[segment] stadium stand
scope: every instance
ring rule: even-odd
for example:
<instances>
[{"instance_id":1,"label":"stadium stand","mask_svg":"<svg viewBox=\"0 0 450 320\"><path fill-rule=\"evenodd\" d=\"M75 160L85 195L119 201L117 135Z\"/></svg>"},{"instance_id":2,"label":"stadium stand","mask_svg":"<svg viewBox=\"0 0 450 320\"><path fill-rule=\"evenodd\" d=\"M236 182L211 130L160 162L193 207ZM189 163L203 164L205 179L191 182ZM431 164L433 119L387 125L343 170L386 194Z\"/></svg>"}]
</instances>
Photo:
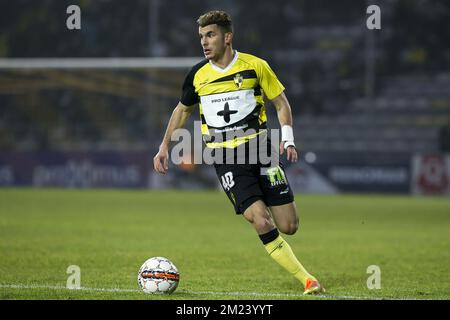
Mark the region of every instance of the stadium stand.
<instances>
[{"instance_id":1,"label":"stadium stand","mask_svg":"<svg viewBox=\"0 0 450 320\"><path fill-rule=\"evenodd\" d=\"M449 32L445 26L449 17L449 4L444 1L378 1L383 9L383 30L369 31L365 28L365 2L343 1L335 4L322 1L308 2L283 0L278 2L262 1L256 8L252 3L231 1L228 6L236 21L236 48L264 57L270 62L287 88L287 93L293 107L297 138L303 151L330 151L437 152L442 149L450 121L450 50L448 46ZM171 109L177 102L186 69L172 71L154 70L54 70L22 71L0 70L0 151L75 150L155 150ZM187 2L136 1L136 6L122 6L120 1L97 2L84 1L83 29L75 34L57 26L60 22L52 17L52 12L64 11L67 3L46 0L41 2L17 1L2 5L0 23L4 32L0 38L0 57L145 57L156 53L165 56L201 56L195 31L195 18L201 12L212 8L217 4L211 1L210 8L201 8ZM366 70L366 40L369 32L373 32L375 51L375 65L373 94L367 95ZM149 43L150 37L148 11L154 8L165 14L159 18L159 34L156 43ZM40 37L30 38L31 30L40 30ZM270 21L283 23L257 23L261 16ZM422 20L419 27L411 19Z\"/></svg>"}]
</instances>

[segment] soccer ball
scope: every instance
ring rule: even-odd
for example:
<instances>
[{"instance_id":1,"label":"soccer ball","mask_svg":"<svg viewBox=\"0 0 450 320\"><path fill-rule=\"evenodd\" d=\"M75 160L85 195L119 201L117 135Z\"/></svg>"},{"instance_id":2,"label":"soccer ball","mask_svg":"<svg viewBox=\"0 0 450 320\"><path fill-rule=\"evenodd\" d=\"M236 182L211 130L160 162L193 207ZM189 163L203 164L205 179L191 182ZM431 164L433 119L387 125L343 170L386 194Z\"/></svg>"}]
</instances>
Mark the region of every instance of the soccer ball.
<instances>
[{"instance_id":1,"label":"soccer ball","mask_svg":"<svg viewBox=\"0 0 450 320\"><path fill-rule=\"evenodd\" d=\"M138 277L138 285L145 293L158 294L170 294L174 292L178 285L180 277L177 267L168 259L163 257L154 257L145 261L139 270Z\"/></svg>"}]
</instances>

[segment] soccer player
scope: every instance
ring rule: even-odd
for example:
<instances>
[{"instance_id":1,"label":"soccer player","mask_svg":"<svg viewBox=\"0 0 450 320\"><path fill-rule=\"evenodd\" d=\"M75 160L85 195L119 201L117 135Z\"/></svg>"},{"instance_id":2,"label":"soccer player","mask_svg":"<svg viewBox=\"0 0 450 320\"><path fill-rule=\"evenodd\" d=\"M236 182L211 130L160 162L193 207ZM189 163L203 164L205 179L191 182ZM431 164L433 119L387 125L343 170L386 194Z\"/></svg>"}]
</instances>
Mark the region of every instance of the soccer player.
<instances>
[{"instance_id":1,"label":"soccer player","mask_svg":"<svg viewBox=\"0 0 450 320\"><path fill-rule=\"evenodd\" d=\"M237 160L236 152L230 157L225 149L236 149L244 147L248 152L255 152L250 146L253 139L258 139L260 148L262 142L271 145L267 132L267 120L263 96L265 95L275 106L281 129L280 155L286 153L287 161L296 162L298 157L294 142L291 107L284 93L284 88L266 61L249 54L242 53L233 49L233 30L231 18L225 11L209 11L197 19L200 41L205 59L190 70L184 82L180 101L172 113L162 142L154 159L154 170L162 175L168 172L168 152L172 134L175 130L184 126L195 105L199 105L202 135L207 147L222 151L224 163L214 163L216 172L225 192L234 206L236 214L242 214L245 219L252 224L269 255L303 284L305 294L322 293L324 289L315 277L308 273L296 257L288 244L279 233L291 235L297 231L299 223L294 197L282 166L279 162L274 166L261 170L266 165L259 160L254 163L248 163L249 155L245 157L245 164ZM230 138L230 132L236 134Z\"/></svg>"}]
</instances>

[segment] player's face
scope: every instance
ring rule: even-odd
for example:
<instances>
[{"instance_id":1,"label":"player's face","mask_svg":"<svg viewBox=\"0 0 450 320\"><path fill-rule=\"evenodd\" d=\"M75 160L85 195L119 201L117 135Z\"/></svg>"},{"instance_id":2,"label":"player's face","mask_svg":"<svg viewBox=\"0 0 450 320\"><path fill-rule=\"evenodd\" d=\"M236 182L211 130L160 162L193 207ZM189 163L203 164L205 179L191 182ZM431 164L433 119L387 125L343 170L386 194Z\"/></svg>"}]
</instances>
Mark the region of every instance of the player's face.
<instances>
[{"instance_id":1,"label":"player's face","mask_svg":"<svg viewBox=\"0 0 450 320\"><path fill-rule=\"evenodd\" d=\"M219 60L224 54L226 49L227 42L229 37L228 34L224 34L218 25L214 24L203 27L199 27L199 35L202 48L206 59L210 60L215 61Z\"/></svg>"}]
</instances>

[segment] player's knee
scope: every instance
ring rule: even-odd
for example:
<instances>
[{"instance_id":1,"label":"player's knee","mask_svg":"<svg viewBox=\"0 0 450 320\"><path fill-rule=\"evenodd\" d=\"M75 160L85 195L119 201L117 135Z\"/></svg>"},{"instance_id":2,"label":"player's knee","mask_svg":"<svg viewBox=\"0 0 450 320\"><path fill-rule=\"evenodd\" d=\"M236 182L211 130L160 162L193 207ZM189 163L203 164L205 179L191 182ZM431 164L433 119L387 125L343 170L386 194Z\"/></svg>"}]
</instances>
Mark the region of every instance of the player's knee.
<instances>
[{"instance_id":1,"label":"player's knee","mask_svg":"<svg viewBox=\"0 0 450 320\"><path fill-rule=\"evenodd\" d=\"M292 235L296 233L299 227L299 221L297 217L293 220L289 221L283 225L280 229L281 232L288 235Z\"/></svg>"},{"instance_id":2,"label":"player's knee","mask_svg":"<svg viewBox=\"0 0 450 320\"><path fill-rule=\"evenodd\" d=\"M294 222L290 224L289 223L286 234L291 235L295 234L297 232L298 228L299 227L298 222Z\"/></svg>"}]
</instances>

